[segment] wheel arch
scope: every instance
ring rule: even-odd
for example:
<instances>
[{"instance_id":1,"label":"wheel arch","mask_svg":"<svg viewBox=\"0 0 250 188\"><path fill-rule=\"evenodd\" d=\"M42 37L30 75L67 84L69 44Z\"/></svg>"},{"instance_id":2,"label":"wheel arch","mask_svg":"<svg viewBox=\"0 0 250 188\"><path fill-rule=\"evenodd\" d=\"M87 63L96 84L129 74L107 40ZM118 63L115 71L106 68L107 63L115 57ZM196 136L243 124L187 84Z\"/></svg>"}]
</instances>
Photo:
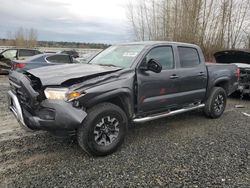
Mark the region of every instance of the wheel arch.
<instances>
[{"instance_id":1,"label":"wheel arch","mask_svg":"<svg viewBox=\"0 0 250 188\"><path fill-rule=\"evenodd\" d=\"M227 96L229 92L229 86L230 82L229 84L229 78L225 77L223 78L217 79L213 85L213 87L219 87L223 88L226 92Z\"/></svg>"},{"instance_id":2,"label":"wheel arch","mask_svg":"<svg viewBox=\"0 0 250 188\"><path fill-rule=\"evenodd\" d=\"M128 118L132 118L134 113L133 98L133 97L130 90L125 88L120 89L107 92L104 93L95 97L94 97L86 103L86 107L87 109L92 107L98 104L106 102L114 104L120 107L126 114Z\"/></svg>"}]
</instances>

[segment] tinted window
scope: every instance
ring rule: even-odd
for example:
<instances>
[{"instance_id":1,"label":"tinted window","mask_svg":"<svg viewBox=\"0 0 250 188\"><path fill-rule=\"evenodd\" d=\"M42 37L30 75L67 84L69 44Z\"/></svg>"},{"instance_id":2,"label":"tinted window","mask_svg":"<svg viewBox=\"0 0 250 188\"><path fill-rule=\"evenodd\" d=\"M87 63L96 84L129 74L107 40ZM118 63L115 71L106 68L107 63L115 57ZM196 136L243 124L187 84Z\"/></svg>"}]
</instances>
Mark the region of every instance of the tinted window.
<instances>
[{"instance_id":1,"label":"tinted window","mask_svg":"<svg viewBox=\"0 0 250 188\"><path fill-rule=\"evenodd\" d=\"M200 60L198 52L196 49L187 47L178 47L179 55L180 57L180 61L181 67L185 68L194 67L200 64Z\"/></svg>"},{"instance_id":2,"label":"tinted window","mask_svg":"<svg viewBox=\"0 0 250 188\"><path fill-rule=\"evenodd\" d=\"M74 51L63 51L60 53L65 54L66 54L70 55L75 58L79 57L79 56L78 52Z\"/></svg>"},{"instance_id":3,"label":"tinted window","mask_svg":"<svg viewBox=\"0 0 250 188\"><path fill-rule=\"evenodd\" d=\"M158 61L162 66L162 68L163 70L170 69L174 68L174 61L172 47L158 47L154 48L148 53L146 57L146 61L149 61L150 59L154 59Z\"/></svg>"},{"instance_id":4,"label":"tinted window","mask_svg":"<svg viewBox=\"0 0 250 188\"><path fill-rule=\"evenodd\" d=\"M22 57L27 57L31 56L36 55L36 51L34 50L20 49L19 52L19 56Z\"/></svg>"},{"instance_id":5,"label":"tinted window","mask_svg":"<svg viewBox=\"0 0 250 188\"><path fill-rule=\"evenodd\" d=\"M34 53L36 55L41 54L41 52L37 50L35 50Z\"/></svg>"},{"instance_id":6,"label":"tinted window","mask_svg":"<svg viewBox=\"0 0 250 188\"><path fill-rule=\"evenodd\" d=\"M63 54L59 55L60 54L56 55L55 55L47 57L47 60L52 63L71 63L71 59L69 55L61 55Z\"/></svg>"},{"instance_id":7,"label":"tinted window","mask_svg":"<svg viewBox=\"0 0 250 188\"><path fill-rule=\"evenodd\" d=\"M16 57L17 50L7 50L1 54L4 56L4 58L12 60Z\"/></svg>"}]
</instances>

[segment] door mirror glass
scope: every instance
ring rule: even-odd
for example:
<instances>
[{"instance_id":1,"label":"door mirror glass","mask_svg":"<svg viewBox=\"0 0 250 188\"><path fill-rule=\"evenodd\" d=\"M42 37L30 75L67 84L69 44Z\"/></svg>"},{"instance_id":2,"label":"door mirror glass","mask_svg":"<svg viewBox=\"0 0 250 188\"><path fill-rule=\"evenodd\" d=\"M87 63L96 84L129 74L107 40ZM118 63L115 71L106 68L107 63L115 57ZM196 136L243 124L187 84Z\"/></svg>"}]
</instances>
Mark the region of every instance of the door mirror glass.
<instances>
[{"instance_id":1,"label":"door mirror glass","mask_svg":"<svg viewBox=\"0 0 250 188\"><path fill-rule=\"evenodd\" d=\"M160 73L162 69L162 67L160 63L154 59L150 59L147 63L146 65L146 69L156 73Z\"/></svg>"}]
</instances>

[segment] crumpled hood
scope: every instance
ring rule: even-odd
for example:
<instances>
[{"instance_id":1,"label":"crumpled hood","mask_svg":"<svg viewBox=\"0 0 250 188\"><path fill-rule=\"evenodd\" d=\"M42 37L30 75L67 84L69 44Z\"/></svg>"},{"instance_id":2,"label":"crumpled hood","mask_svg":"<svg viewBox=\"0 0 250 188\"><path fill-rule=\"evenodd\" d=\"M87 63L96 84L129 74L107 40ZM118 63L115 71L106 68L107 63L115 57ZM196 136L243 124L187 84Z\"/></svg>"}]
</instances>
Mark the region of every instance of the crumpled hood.
<instances>
[{"instance_id":1,"label":"crumpled hood","mask_svg":"<svg viewBox=\"0 0 250 188\"><path fill-rule=\"evenodd\" d=\"M28 70L27 72L31 74L40 79L41 82L43 86L54 85L60 85L64 82L71 79L82 78L90 76L97 76L101 74L114 72L122 69L118 67L104 66L88 64L64 64L62 65L57 65L44 67Z\"/></svg>"}]
</instances>

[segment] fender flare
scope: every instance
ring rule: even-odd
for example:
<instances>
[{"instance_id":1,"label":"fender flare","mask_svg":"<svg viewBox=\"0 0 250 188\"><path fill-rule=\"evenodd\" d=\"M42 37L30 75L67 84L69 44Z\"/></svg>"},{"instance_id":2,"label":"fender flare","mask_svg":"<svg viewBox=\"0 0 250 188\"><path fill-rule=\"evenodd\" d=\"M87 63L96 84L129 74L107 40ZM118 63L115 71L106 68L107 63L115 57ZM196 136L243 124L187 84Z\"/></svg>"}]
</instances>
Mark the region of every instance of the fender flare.
<instances>
[{"instance_id":1,"label":"fender flare","mask_svg":"<svg viewBox=\"0 0 250 188\"><path fill-rule=\"evenodd\" d=\"M206 100L207 100L211 92L212 88L214 88L218 83L223 82L229 82L230 80L230 78L226 76L225 76L215 79L212 83L211 82L208 88L207 89L207 93L205 99ZM228 92L229 88L227 88L226 92Z\"/></svg>"},{"instance_id":2,"label":"fender flare","mask_svg":"<svg viewBox=\"0 0 250 188\"><path fill-rule=\"evenodd\" d=\"M230 78L226 76L222 77L221 77L215 80L212 85L213 87L217 84L221 82L226 82L224 81L229 82L230 80Z\"/></svg>"},{"instance_id":3,"label":"fender flare","mask_svg":"<svg viewBox=\"0 0 250 188\"><path fill-rule=\"evenodd\" d=\"M131 118L134 112L134 98L132 94L132 91L128 88L120 88L118 89L112 90L101 94L94 97L87 101L85 101L85 107L88 108L100 103L109 101L115 98L119 98L122 102L123 107L125 111Z\"/></svg>"}]
</instances>

